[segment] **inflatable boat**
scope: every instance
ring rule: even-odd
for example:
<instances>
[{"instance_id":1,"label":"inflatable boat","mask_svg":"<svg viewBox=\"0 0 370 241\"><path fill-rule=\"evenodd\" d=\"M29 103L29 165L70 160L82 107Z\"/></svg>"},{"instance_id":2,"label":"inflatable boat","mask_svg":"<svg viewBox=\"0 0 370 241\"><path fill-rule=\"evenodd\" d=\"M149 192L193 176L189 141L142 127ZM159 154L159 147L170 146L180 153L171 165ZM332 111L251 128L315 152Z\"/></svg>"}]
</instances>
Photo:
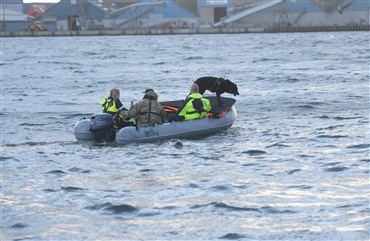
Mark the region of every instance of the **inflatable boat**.
<instances>
[{"instance_id":1,"label":"inflatable boat","mask_svg":"<svg viewBox=\"0 0 370 241\"><path fill-rule=\"evenodd\" d=\"M232 126L237 116L237 112L234 106L235 100L231 98L221 97L221 101L224 102L222 106L218 106L216 97L207 97L211 102L212 108L212 112L208 113L206 117L200 119L175 122L169 122L166 120L163 124L159 124L152 126L141 127L133 126L128 126L120 129L114 128L114 122L113 118L110 114L102 113L96 113L90 118L84 118L77 122L74 128L74 134L77 140L86 141L114 141L119 144L141 143L172 139L191 139L214 134L222 130L226 130ZM171 101L161 102L166 112L167 116L171 113L175 113L182 104L184 100Z\"/></svg>"}]
</instances>

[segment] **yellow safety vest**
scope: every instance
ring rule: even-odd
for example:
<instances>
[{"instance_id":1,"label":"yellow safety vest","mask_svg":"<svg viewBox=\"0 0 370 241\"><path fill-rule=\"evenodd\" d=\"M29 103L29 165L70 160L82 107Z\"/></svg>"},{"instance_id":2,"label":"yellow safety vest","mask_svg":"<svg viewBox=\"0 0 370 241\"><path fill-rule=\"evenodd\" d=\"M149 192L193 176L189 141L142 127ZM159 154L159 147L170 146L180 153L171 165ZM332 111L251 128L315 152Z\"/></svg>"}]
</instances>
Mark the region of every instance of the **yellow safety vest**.
<instances>
[{"instance_id":1,"label":"yellow safety vest","mask_svg":"<svg viewBox=\"0 0 370 241\"><path fill-rule=\"evenodd\" d=\"M189 95L186 101L187 101L184 107L177 116L182 116L186 119L184 120L189 120L203 118L206 114L207 112L211 110L211 105L209 100L205 98L203 98L201 94L197 93L196 93Z\"/></svg>"},{"instance_id":2,"label":"yellow safety vest","mask_svg":"<svg viewBox=\"0 0 370 241\"><path fill-rule=\"evenodd\" d=\"M109 98L105 98L103 99L98 103L102 105L102 111L105 113L116 113L118 112L118 108L117 110L115 102L113 99Z\"/></svg>"}]
</instances>

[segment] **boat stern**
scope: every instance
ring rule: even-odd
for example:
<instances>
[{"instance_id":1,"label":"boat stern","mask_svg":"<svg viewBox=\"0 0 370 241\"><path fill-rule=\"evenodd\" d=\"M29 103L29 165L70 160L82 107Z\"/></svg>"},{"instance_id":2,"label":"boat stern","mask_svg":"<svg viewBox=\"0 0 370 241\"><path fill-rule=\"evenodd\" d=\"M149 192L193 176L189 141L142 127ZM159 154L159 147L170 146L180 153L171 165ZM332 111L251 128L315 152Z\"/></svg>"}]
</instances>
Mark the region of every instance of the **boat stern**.
<instances>
[{"instance_id":1,"label":"boat stern","mask_svg":"<svg viewBox=\"0 0 370 241\"><path fill-rule=\"evenodd\" d=\"M74 128L74 133L75 137L77 140L90 141L93 139L93 134L90 130L90 119L83 119L76 123L76 124Z\"/></svg>"}]
</instances>

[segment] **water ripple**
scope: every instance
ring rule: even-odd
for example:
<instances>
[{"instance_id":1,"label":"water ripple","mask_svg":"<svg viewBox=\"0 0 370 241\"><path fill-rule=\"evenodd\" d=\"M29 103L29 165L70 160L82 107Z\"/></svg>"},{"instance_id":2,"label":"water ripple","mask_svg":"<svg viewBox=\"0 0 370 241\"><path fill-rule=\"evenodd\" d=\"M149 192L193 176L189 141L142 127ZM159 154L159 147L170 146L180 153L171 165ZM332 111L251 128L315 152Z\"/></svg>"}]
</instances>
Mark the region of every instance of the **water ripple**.
<instances>
[{"instance_id":1,"label":"water ripple","mask_svg":"<svg viewBox=\"0 0 370 241\"><path fill-rule=\"evenodd\" d=\"M216 240L369 240L369 148L369 84L368 51L364 46L369 36L363 32L330 32L324 33L186 35L140 36L78 36L62 38L5 38L1 40L7 52L3 54L2 109L0 115L2 120L1 191L2 236L2 240ZM191 84L199 77L210 75L228 78L237 84L240 91L235 104L238 116L233 126L229 129L208 137L123 146L112 143L79 142L74 139L73 130L75 123L82 118L90 118L92 114L101 111L98 102L109 94L110 88L120 88L121 100L126 108L143 98L144 90L150 87L156 91L161 101L186 98ZM228 92L222 96L232 97Z\"/></svg>"},{"instance_id":2,"label":"water ripple","mask_svg":"<svg viewBox=\"0 0 370 241\"><path fill-rule=\"evenodd\" d=\"M85 209L92 210L92 211L101 210L109 214L130 214L135 213L139 211L139 209L133 206L126 204L113 204L109 202L106 202L106 203L89 206L85 207Z\"/></svg>"}]
</instances>

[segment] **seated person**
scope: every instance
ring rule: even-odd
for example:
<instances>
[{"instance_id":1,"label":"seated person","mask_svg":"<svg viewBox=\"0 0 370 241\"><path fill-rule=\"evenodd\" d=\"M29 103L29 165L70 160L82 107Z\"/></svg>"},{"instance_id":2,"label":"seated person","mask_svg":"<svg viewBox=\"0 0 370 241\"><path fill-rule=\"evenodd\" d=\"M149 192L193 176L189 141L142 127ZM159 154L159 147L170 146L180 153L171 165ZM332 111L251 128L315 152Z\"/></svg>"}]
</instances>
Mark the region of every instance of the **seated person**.
<instances>
[{"instance_id":1,"label":"seated person","mask_svg":"<svg viewBox=\"0 0 370 241\"><path fill-rule=\"evenodd\" d=\"M108 97L101 100L99 103L102 107L102 111L105 113L108 113L112 115L115 120L117 127L133 126L135 124L134 120L132 120L124 119L122 115L118 114L120 110L126 110L120 100L120 93L119 89L115 88L114 88L110 90L110 93Z\"/></svg>"},{"instance_id":2,"label":"seated person","mask_svg":"<svg viewBox=\"0 0 370 241\"><path fill-rule=\"evenodd\" d=\"M119 108L120 108L123 106L120 100L120 93L119 89L114 88L110 90L110 93L108 97L101 100L99 103L102 107L102 111L105 113L109 113L113 115L117 114Z\"/></svg>"},{"instance_id":3,"label":"seated person","mask_svg":"<svg viewBox=\"0 0 370 241\"><path fill-rule=\"evenodd\" d=\"M209 100L203 97L199 92L199 88L197 84L193 83L190 89L190 93L185 100L183 106L178 109L177 114L170 114L168 118L169 121L176 121L191 120L203 118L212 108Z\"/></svg>"},{"instance_id":4,"label":"seated person","mask_svg":"<svg viewBox=\"0 0 370 241\"><path fill-rule=\"evenodd\" d=\"M165 114L164 108L157 100L158 96L153 89L146 89L144 96L142 100L135 104L127 111L123 111L122 114L123 116L131 118L137 118L137 126L147 126L151 125L160 124L164 122Z\"/></svg>"}]
</instances>

